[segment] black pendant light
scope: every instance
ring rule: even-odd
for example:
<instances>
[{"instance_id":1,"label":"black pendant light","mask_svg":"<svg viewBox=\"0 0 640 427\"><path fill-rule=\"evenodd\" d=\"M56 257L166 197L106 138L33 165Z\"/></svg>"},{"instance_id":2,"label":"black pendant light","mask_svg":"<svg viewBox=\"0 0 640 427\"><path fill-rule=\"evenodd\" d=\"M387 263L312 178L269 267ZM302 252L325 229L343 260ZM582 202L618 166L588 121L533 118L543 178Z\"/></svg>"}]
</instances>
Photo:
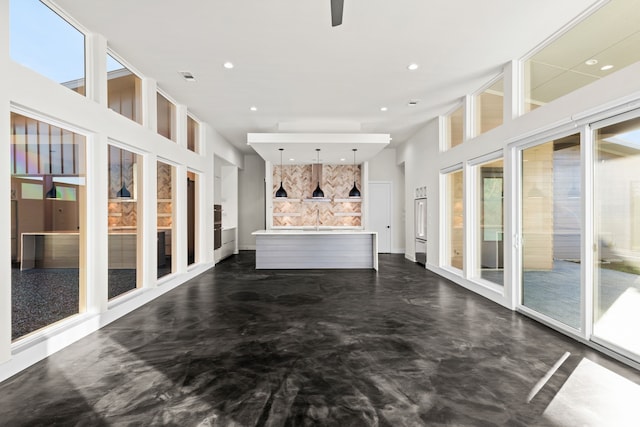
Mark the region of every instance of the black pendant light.
<instances>
[{"instance_id":1,"label":"black pendant light","mask_svg":"<svg viewBox=\"0 0 640 427\"><path fill-rule=\"evenodd\" d=\"M131 198L131 194L127 188L123 179L123 170L124 166L123 161L123 150L119 148L120 152L120 177L122 186L120 190L117 192L116 197L119 198Z\"/></svg>"},{"instance_id":2,"label":"black pendant light","mask_svg":"<svg viewBox=\"0 0 640 427\"><path fill-rule=\"evenodd\" d=\"M47 192L45 196L46 199L58 199L57 190L54 182L52 185L52 186Z\"/></svg>"},{"instance_id":3,"label":"black pendant light","mask_svg":"<svg viewBox=\"0 0 640 427\"><path fill-rule=\"evenodd\" d=\"M316 188L313 192L312 194L312 198L324 198L324 193L320 187L319 182L319 180ZM319 166L319 155L320 149L316 149L317 155L317 162Z\"/></svg>"},{"instance_id":4,"label":"black pendant light","mask_svg":"<svg viewBox=\"0 0 640 427\"><path fill-rule=\"evenodd\" d=\"M282 180L283 175L282 156L284 148L279 148L280 154L280 186L278 190L276 191L275 196L277 198L287 198L287 193L283 187Z\"/></svg>"},{"instance_id":5,"label":"black pendant light","mask_svg":"<svg viewBox=\"0 0 640 427\"><path fill-rule=\"evenodd\" d=\"M352 150L354 154L354 184L352 189L350 190L349 195L350 198L357 198L361 197L361 194L356 185L356 153L357 149L352 149Z\"/></svg>"}]
</instances>

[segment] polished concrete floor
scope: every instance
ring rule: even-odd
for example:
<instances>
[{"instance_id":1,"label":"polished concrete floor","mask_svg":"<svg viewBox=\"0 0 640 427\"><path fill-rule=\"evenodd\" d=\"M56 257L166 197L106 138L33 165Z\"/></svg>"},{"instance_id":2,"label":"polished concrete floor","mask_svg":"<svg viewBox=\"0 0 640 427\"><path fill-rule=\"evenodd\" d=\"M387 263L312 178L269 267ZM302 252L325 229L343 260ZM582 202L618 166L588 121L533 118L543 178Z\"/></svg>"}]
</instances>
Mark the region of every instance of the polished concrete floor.
<instances>
[{"instance_id":1,"label":"polished concrete floor","mask_svg":"<svg viewBox=\"0 0 640 427\"><path fill-rule=\"evenodd\" d=\"M367 270L255 271L253 252L243 252L138 310L0 384L0 424L10 426L58 425L62 426L155 425L188 426L504 426L638 426L639 372L616 362L521 315L502 308L435 275L397 255L381 255L379 272Z\"/></svg>"}]
</instances>

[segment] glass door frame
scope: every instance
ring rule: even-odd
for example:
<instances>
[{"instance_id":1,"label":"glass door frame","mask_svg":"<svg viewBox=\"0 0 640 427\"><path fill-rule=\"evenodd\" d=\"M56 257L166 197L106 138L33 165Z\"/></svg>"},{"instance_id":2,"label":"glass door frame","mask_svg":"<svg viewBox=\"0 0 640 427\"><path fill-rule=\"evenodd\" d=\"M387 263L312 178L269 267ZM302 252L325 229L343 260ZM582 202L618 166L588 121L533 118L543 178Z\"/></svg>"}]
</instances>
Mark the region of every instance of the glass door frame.
<instances>
[{"instance_id":1,"label":"glass door frame","mask_svg":"<svg viewBox=\"0 0 640 427\"><path fill-rule=\"evenodd\" d=\"M588 142L588 147L589 154L587 171L589 175L590 184L588 217L589 221L588 235L590 239L588 243L592 249L589 253L590 255L590 268L588 272L588 277L590 278L589 295L589 306L591 309L587 311L588 334L586 339L593 343L602 351L618 359L622 356L628 360L624 360L627 364L629 360L636 364L634 366L635 368L640 361L640 355L631 352L619 346L604 338L593 335L594 324L594 314L596 301L594 295L596 283L595 282L595 255L597 251L596 229L595 206L596 201L593 195L595 188L594 184L595 176L595 151L596 147L595 140L597 131L608 126L640 117L640 109L635 109L616 115L609 115L605 118L598 120L594 120L587 126L585 126L586 132L585 138Z\"/></svg>"},{"instance_id":2,"label":"glass door frame","mask_svg":"<svg viewBox=\"0 0 640 427\"><path fill-rule=\"evenodd\" d=\"M512 303L515 310L548 326L581 340L588 340L591 335L591 318L592 310L586 308L592 307L592 286L585 286L592 283L593 250L586 251L586 247L593 248L593 233L591 209L592 177L591 168L584 165L591 165L592 152L591 133L586 126L576 127L574 122L570 122L550 130L544 131L509 144L512 169L513 185L512 190L514 195L511 205L507 207L511 209L513 243L512 250L512 260L513 268L511 272L512 296ZM531 309L523 304L523 238L523 216L522 212L523 200L522 188L523 180L523 151L547 143L554 140L576 134L580 134L580 180L582 189L580 199L581 212L580 217L580 253L581 257L580 268L580 329L573 328L549 316Z\"/></svg>"}]
</instances>

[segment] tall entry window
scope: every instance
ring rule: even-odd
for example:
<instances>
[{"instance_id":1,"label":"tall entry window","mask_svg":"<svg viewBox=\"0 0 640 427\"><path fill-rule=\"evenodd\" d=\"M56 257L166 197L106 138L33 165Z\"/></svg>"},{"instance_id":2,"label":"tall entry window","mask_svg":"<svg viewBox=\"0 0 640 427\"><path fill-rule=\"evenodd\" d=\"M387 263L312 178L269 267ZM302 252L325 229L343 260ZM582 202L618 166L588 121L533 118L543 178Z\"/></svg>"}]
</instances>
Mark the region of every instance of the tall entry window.
<instances>
[{"instance_id":1,"label":"tall entry window","mask_svg":"<svg viewBox=\"0 0 640 427\"><path fill-rule=\"evenodd\" d=\"M594 238L597 248L594 276L595 285L594 300L593 332L595 337L605 341L614 348L640 355L640 335L637 330L640 323L640 173L640 118L635 118L630 120L600 128L595 133L594 178L594 206L595 228Z\"/></svg>"},{"instance_id":2,"label":"tall entry window","mask_svg":"<svg viewBox=\"0 0 640 427\"><path fill-rule=\"evenodd\" d=\"M474 277L490 281L499 285L504 285L504 201L503 197L504 189L504 168L502 159L497 159L474 167L476 181L475 196L475 210L476 226L475 235L476 247L473 273Z\"/></svg>"},{"instance_id":3,"label":"tall entry window","mask_svg":"<svg viewBox=\"0 0 640 427\"><path fill-rule=\"evenodd\" d=\"M197 197L198 185L198 174L192 172L188 172L187 179L187 243L188 265L196 263L198 255L196 250L197 242L197 205L198 201Z\"/></svg>"},{"instance_id":4,"label":"tall entry window","mask_svg":"<svg viewBox=\"0 0 640 427\"><path fill-rule=\"evenodd\" d=\"M81 249L84 245L86 212L85 171L85 137L66 129L15 113L11 113L11 143L7 165L11 171L11 256L12 266L11 297L12 336L14 340L83 311L85 302L85 256Z\"/></svg>"},{"instance_id":5,"label":"tall entry window","mask_svg":"<svg viewBox=\"0 0 640 427\"><path fill-rule=\"evenodd\" d=\"M522 151L521 222L522 254L521 258L522 296L521 305L578 330L581 320L581 253L580 162L581 154L579 133L530 147Z\"/></svg>"},{"instance_id":6,"label":"tall entry window","mask_svg":"<svg viewBox=\"0 0 640 427\"><path fill-rule=\"evenodd\" d=\"M461 270L463 269L464 221L464 191L463 170L458 170L445 175L446 215L446 231L447 235L446 239L445 260L445 266L449 266Z\"/></svg>"},{"instance_id":7,"label":"tall entry window","mask_svg":"<svg viewBox=\"0 0 640 427\"><path fill-rule=\"evenodd\" d=\"M158 161L157 164L157 226L158 240L157 273L158 278L168 275L176 271L173 239L175 235L174 231L175 181L175 167L166 163Z\"/></svg>"},{"instance_id":8,"label":"tall entry window","mask_svg":"<svg viewBox=\"0 0 640 427\"><path fill-rule=\"evenodd\" d=\"M138 155L127 150L110 145L108 163L109 170L108 207L108 244L109 256L108 295L110 299L136 288L138 282L137 278L139 253L138 248L139 233L140 229L139 222L142 218L138 214L138 186L139 166Z\"/></svg>"}]
</instances>

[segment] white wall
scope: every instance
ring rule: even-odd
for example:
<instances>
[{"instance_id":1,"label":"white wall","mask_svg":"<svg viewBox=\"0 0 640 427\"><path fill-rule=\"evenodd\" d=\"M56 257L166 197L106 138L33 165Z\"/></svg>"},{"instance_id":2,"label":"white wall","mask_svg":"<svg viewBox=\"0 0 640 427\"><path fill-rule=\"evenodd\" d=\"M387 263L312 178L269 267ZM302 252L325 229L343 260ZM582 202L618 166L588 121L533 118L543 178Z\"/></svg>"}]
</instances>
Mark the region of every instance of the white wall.
<instances>
[{"instance_id":1,"label":"white wall","mask_svg":"<svg viewBox=\"0 0 640 427\"><path fill-rule=\"evenodd\" d=\"M240 170L238 176L238 188L239 192L238 197L239 212L238 217L238 250L255 250L255 237L250 234L254 231L265 229L265 161L258 154L244 155L244 169Z\"/></svg>"},{"instance_id":2,"label":"white wall","mask_svg":"<svg viewBox=\"0 0 640 427\"><path fill-rule=\"evenodd\" d=\"M374 158L368 161L368 165L369 181L387 181L392 183L392 214L393 216L391 249L392 253L405 253L405 203L404 166L397 164L396 153L396 149L392 148L386 148ZM369 206L369 210L377 209L377 206Z\"/></svg>"},{"instance_id":3,"label":"white wall","mask_svg":"<svg viewBox=\"0 0 640 427\"><path fill-rule=\"evenodd\" d=\"M0 0L0 67L2 74L0 81L0 136L0 151L8 153L10 140L9 109L70 129L87 136L87 210L86 233L89 250L86 263L88 294L87 312L16 343L11 343L10 307L11 301L11 286L0 286L0 381L148 302L213 266L214 152L234 166L243 166L243 155L207 124L203 122L201 153L194 153L186 149L186 126L179 126L180 135L175 143L156 134L155 108L156 84L152 77L143 76L144 125L140 125L112 111L107 108L105 64L107 41L98 34L87 34L89 70L104 70L91 75L99 79L88 79L87 97L78 94L11 60L9 50L8 0ZM141 227L144 259L141 268L145 277L142 289L110 302L106 300L106 291L100 287L106 285L107 267L107 201L103 190L107 184L106 150L110 139L143 156ZM179 265L175 274L158 283L155 278L156 224L157 215L155 165L159 158L174 165L178 174L176 204L176 240L179 245L176 259L185 261ZM197 172L202 183L197 204L198 264L186 267L186 191L186 174L188 170ZM0 176L0 259L5 268L0 268L2 283L11 283L10 251L10 169L2 166ZM179 123L186 123L187 106L178 104ZM178 103L181 94L170 94Z\"/></svg>"},{"instance_id":4,"label":"white wall","mask_svg":"<svg viewBox=\"0 0 640 427\"><path fill-rule=\"evenodd\" d=\"M500 304L513 308L515 292L511 269L513 265L512 253L508 248L512 247L514 231L511 227L513 218L513 210L505 212L505 291L498 292L440 267L440 170L457 165L464 165L482 156L501 151L505 157L505 205L509 208L514 205L514 185L516 177L510 146L521 141L544 139L561 129L579 132L579 125L589 121L608 117L640 106L640 63L636 63L594 83L562 97L525 115L506 121L503 125L445 152L439 152L439 119L431 120L408 141L397 148L397 161L405 163L406 248L405 257L414 260L413 225L413 200L416 187L426 186L428 199L427 264L428 268ZM510 81L517 71L509 63L505 69ZM470 255L465 249L465 257Z\"/></svg>"}]
</instances>

